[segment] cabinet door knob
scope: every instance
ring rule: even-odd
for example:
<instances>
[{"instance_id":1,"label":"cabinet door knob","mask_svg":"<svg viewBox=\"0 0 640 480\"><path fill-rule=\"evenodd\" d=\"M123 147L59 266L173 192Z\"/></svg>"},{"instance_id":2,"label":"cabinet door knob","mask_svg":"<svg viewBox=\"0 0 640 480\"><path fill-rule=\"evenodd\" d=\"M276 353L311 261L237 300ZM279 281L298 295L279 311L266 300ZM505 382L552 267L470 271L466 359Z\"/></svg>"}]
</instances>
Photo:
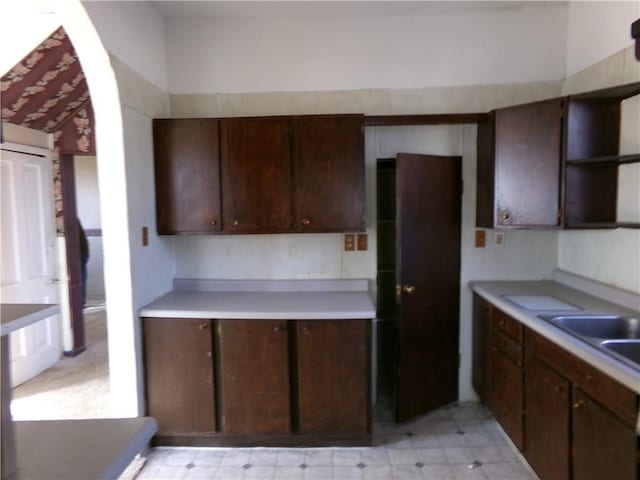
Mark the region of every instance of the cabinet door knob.
<instances>
[{"instance_id":1,"label":"cabinet door knob","mask_svg":"<svg viewBox=\"0 0 640 480\"><path fill-rule=\"evenodd\" d=\"M233 226L237 226L239 225L239 221L237 220L233 220L232 224Z\"/></svg>"},{"instance_id":2,"label":"cabinet door knob","mask_svg":"<svg viewBox=\"0 0 640 480\"><path fill-rule=\"evenodd\" d=\"M511 224L511 220L510 213L507 211L501 211L499 215L499 223L505 225Z\"/></svg>"},{"instance_id":3,"label":"cabinet door knob","mask_svg":"<svg viewBox=\"0 0 640 480\"><path fill-rule=\"evenodd\" d=\"M204 330L208 328L208 324L207 323L203 323L198 326L199 331L200 330Z\"/></svg>"},{"instance_id":4,"label":"cabinet door knob","mask_svg":"<svg viewBox=\"0 0 640 480\"><path fill-rule=\"evenodd\" d=\"M302 222L303 225L309 225L311 224L311 220L307 218L303 218L301 222Z\"/></svg>"},{"instance_id":5,"label":"cabinet door knob","mask_svg":"<svg viewBox=\"0 0 640 480\"><path fill-rule=\"evenodd\" d=\"M579 400L573 403L573 408L576 409L582 409L584 406L584 402L583 400Z\"/></svg>"},{"instance_id":6,"label":"cabinet door knob","mask_svg":"<svg viewBox=\"0 0 640 480\"><path fill-rule=\"evenodd\" d=\"M564 388L561 386L559 385L555 387L555 391L558 393L562 393L564 392Z\"/></svg>"},{"instance_id":7,"label":"cabinet door knob","mask_svg":"<svg viewBox=\"0 0 640 480\"><path fill-rule=\"evenodd\" d=\"M209 222L209 224L214 226L217 225L217 220L214 219Z\"/></svg>"}]
</instances>

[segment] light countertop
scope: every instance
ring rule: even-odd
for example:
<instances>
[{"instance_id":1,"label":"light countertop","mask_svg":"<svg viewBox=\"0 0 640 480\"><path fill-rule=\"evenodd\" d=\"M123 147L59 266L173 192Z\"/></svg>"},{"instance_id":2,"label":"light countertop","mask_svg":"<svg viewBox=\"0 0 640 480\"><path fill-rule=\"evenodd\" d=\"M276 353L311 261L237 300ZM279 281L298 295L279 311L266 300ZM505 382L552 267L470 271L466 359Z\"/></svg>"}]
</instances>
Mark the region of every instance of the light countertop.
<instances>
[{"instance_id":1,"label":"light countertop","mask_svg":"<svg viewBox=\"0 0 640 480\"><path fill-rule=\"evenodd\" d=\"M535 331L616 380L630 389L640 394L640 373L617 359L603 352L586 342L539 318L538 315L557 315L578 314L582 315L603 314L612 314L626 316L639 316L639 312L553 281L475 281L469 283L473 291L503 311L521 322L527 327ZM530 296L532 295L545 295L579 308L575 310L560 309L556 310L527 310L509 300L504 296Z\"/></svg>"},{"instance_id":2,"label":"light countertop","mask_svg":"<svg viewBox=\"0 0 640 480\"><path fill-rule=\"evenodd\" d=\"M25 304L3 303L0 305L1 335L4 336L14 331L32 324L58 313L60 307L56 304Z\"/></svg>"},{"instance_id":3,"label":"light countertop","mask_svg":"<svg viewBox=\"0 0 640 480\"><path fill-rule=\"evenodd\" d=\"M40 479L55 480L88 479L100 480L117 479L137 454L144 450L157 430L157 421L149 416L139 418L38 421L18 421L14 423L17 448L18 478L34 480Z\"/></svg>"},{"instance_id":4,"label":"light countertop","mask_svg":"<svg viewBox=\"0 0 640 480\"><path fill-rule=\"evenodd\" d=\"M236 319L287 319L303 320L336 319L374 319L376 314L374 305L365 283L355 284L351 281L345 281L345 290L341 289L341 281L321 282L289 281L285 283L277 281L241 282L226 281L214 285L210 283L187 284L175 282L176 289L141 309L139 315L143 317L169 318Z\"/></svg>"}]
</instances>

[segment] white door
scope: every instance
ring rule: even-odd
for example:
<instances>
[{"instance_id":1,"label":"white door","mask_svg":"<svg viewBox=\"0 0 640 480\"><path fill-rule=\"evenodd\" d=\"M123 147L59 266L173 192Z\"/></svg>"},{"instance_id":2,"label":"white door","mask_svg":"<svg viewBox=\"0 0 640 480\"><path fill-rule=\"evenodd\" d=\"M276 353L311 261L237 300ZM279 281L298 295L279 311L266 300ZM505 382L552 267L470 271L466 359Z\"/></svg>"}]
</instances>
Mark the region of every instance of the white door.
<instances>
[{"instance_id":1,"label":"white door","mask_svg":"<svg viewBox=\"0 0 640 480\"><path fill-rule=\"evenodd\" d=\"M58 303L58 288L56 276L56 243L53 210L51 159L46 156L8 151L3 144L1 155L1 228L0 300L4 303ZM61 345L59 337L59 319L56 315L10 334L10 342L12 386L19 385L57 362L61 354Z\"/></svg>"}]
</instances>

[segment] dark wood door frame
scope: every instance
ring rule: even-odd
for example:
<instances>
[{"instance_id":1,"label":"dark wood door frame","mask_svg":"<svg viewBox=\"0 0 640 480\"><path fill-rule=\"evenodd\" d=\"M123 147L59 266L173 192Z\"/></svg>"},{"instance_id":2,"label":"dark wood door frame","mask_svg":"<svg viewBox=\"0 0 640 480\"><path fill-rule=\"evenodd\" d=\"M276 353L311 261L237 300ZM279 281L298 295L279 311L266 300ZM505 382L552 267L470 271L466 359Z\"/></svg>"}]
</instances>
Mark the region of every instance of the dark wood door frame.
<instances>
[{"instance_id":1,"label":"dark wood door frame","mask_svg":"<svg viewBox=\"0 0 640 480\"><path fill-rule=\"evenodd\" d=\"M77 219L77 212L75 179L74 156L69 154L61 154L60 159L61 183L63 207L63 220L65 235L67 270L67 287L69 295L69 307L71 327L73 334L73 345L71 350L65 350L63 355L73 357L81 353L86 349L85 328L83 313L82 280L78 224Z\"/></svg>"}]
</instances>

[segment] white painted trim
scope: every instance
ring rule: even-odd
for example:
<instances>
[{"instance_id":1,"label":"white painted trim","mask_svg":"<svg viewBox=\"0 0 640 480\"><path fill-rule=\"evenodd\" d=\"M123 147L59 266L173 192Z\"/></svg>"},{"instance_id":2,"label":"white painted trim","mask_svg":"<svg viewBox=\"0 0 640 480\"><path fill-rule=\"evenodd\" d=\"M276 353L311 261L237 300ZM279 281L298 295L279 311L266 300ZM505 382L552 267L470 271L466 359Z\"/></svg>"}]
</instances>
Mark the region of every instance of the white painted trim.
<instances>
[{"instance_id":1,"label":"white painted trim","mask_svg":"<svg viewBox=\"0 0 640 480\"><path fill-rule=\"evenodd\" d=\"M32 147L36 147L48 151L52 151L54 147L53 135L3 121L2 124L3 147L5 143L7 143L24 145ZM32 152L24 152L28 154Z\"/></svg>"}]
</instances>

